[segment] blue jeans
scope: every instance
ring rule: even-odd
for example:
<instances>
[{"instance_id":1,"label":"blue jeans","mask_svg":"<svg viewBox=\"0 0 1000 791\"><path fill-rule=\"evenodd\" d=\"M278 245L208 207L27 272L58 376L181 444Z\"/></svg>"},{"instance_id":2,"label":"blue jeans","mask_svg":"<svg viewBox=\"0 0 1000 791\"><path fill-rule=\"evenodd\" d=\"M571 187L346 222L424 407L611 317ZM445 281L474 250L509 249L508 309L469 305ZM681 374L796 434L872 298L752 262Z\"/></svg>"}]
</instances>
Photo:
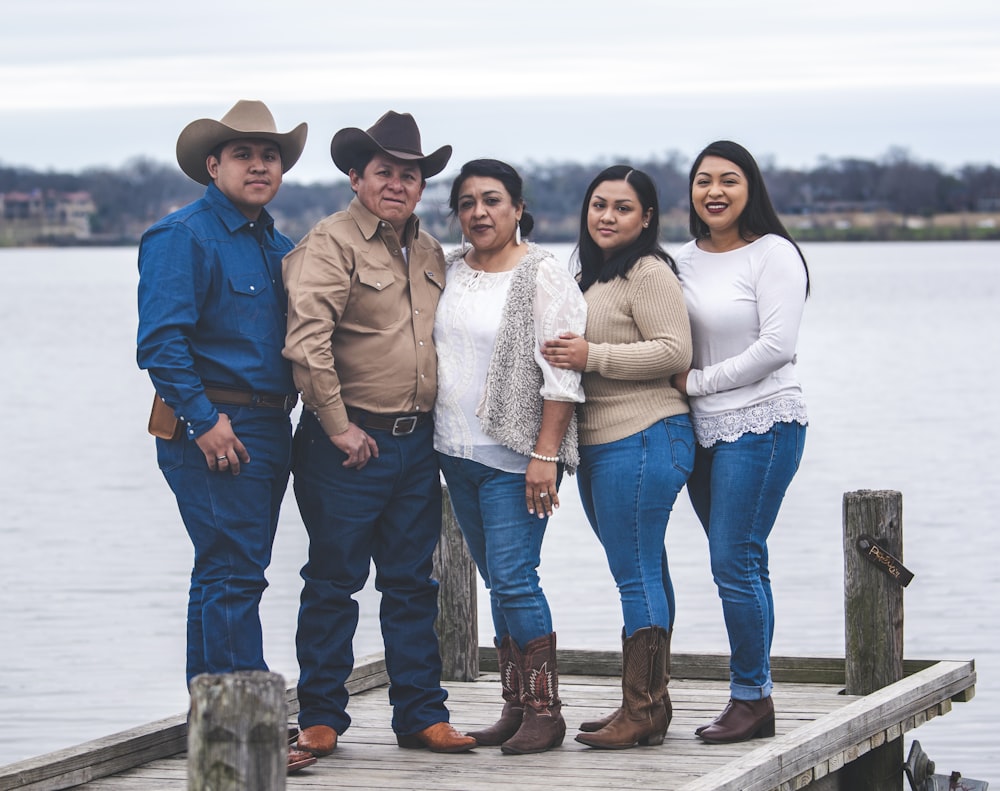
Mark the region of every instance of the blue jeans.
<instances>
[{"instance_id":1,"label":"blue jeans","mask_svg":"<svg viewBox=\"0 0 1000 791\"><path fill-rule=\"evenodd\" d=\"M617 441L595 445L581 445L578 484L584 510L604 549L620 594L626 636L631 636L638 629L656 625L669 630L673 623L672 592L664 542L666 528L675 499L690 475L694 461L695 441L690 417L685 414L664 419L641 431Z\"/></svg>"},{"instance_id":2,"label":"blue jeans","mask_svg":"<svg viewBox=\"0 0 1000 791\"><path fill-rule=\"evenodd\" d=\"M501 471L470 460L439 454L439 463L447 481L449 496L467 545L489 592L496 642L509 635L521 649L532 640L553 632L550 609L540 585L537 571L543 539L548 519L528 513L525 494L525 475Z\"/></svg>"},{"instance_id":3,"label":"blue jeans","mask_svg":"<svg viewBox=\"0 0 1000 791\"><path fill-rule=\"evenodd\" d=\"M158 463L175 496L182 518L194 548L194 561L190 582L187 623L187 680L202 673L226 673L241 670L268 670L263 655L259 603L267 583L264 573L270 562L279 511L288 482L291 451L291 430L287 415L278 409L224 406L218 408L230 417L234 431L249 451L251 462L242 465L239 476L211 471L196 443L185 438L175 441L156 440Z\"/></svg>"},{"instance_id":4,"label":"blue jeans","mask_svg":"<svg viewBox=\"0 0 1000 791\"><path fill-rule=\"evenodd\" d=\"M770 696L772 688L769 658L774 629L774 604L769 576L767 540L775 521L786 490L798 468L804 448L806 428L799 423L777 423L765 434L745 434L733 442L718 442L710 448L697 447L695 467L688 484L690 500L708 538L712 571L722 603L730 644L731 698L743 700L755 700Z\"/></svg>"},{"instance_id":5,"label":"blue jeans","mask_svg":"<svg viewBox=\"0 0 1000 791\"><path fill-rule=\"evenodd\" d=\"M441 530L441 485L433 442L433 425L428 422L406 436L393 436L390 431L366 430L377 442L380 454L361 469L342 467L345 456L328 438L314 415L305 411L296 432L293 467L295 496L309 536L308 561L301 571L303 581L296 641L300 675L298 684L299 724L303 728L322 723L343 734L351 722L346 710L349 698L345 683L354 665L353 640L358 621L358 606L353 596L363 589L374 560L376 589L381 593L380 622L385 648L393 731L408 736L438 722L447 722L446 693L440 686L441 663L434 625L438 611L438 584L432 577L432 558Z\"/></svg>"}]
</instances>

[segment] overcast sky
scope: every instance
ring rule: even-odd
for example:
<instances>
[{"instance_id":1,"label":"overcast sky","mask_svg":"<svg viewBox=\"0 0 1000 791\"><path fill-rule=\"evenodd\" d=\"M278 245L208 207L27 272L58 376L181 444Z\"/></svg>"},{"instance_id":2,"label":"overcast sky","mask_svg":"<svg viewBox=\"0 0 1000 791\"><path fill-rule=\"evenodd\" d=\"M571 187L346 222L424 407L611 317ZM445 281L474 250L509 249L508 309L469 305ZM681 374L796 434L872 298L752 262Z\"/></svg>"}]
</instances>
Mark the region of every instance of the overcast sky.
<instances>
[{"instance_id":1,"label":"overcast sky","mask_svg":"<svg viewBox=\"0 0 1000 791\"><path fill-rule=\"evenodd\" d=\"M241 4L227 0L16 0L5 5L0 33L0 164L75 171L91 166L120 166L138 155L173 164L176 135L191 119L221 116L239 98L262 99L270 106L282 132L305 120L310 128L305 154L287 178L304 182L340 178L329 157L329 140L341 126L369 127L385 109L413 112L421 128L425 151L450 142L456 149L447 173L474 156L494 156L518 164L562 161L625 160L678 152L686 161L714 138L741 141L761 159L789 166L812 166L824 157L878 159L897 146L916 159L948 168L970 163L1000 163L1000 3L995 0L759 0L674 1L670 0L542 0L481 3L426 0L287 0Z\"/></svg>"}]
</instances>

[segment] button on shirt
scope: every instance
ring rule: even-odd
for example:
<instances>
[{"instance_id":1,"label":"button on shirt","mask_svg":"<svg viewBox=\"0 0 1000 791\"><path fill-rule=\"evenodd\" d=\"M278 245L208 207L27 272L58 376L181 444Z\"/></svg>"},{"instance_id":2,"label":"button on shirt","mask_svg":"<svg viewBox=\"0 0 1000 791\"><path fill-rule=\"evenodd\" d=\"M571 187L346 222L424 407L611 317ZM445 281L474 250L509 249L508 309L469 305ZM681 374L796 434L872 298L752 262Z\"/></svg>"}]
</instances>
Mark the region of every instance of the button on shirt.
<instances>
[{"instance_id":1,"label":"button on shirt","mask_svg":"<svg viewBox=\"0 0 1000 791\"><path fill-rule=\"evenodd\" d=\"M433 411L437 385L436 358L433 342L434 313L444 284L444 258L439 244L420 229L416 216L410 218L401 241L391 225L371 213L355 198L346 210L334 214L319 222L283 261L284 279L289 298L288 329L284 353L293 365L293 375L306 407L315 413L328 436L341 433L348 428L347 406L375 414L392 415Z\"/></svg>"},{"instance_id":2,"label":"button on shirt","mask_svg":"<svg viewBox=\"0 0 1000 791\"><path fill-rule=\"evenodd\" d=\"M212 183L200 199L160 220L146 231L140 243L138 301L139 319L137 360L140 368L147 369L157 392L188 425L188 437L196 438L215 425L219 415L204 393L205 386L228 387L256 393L284 395L295 392L290 366L281 353L284 340L287 301L281 278L281 258L293 247L291 240L274 229L273 219L263 209L257 221L249 221Z\"/></svg>"}]
</instances>

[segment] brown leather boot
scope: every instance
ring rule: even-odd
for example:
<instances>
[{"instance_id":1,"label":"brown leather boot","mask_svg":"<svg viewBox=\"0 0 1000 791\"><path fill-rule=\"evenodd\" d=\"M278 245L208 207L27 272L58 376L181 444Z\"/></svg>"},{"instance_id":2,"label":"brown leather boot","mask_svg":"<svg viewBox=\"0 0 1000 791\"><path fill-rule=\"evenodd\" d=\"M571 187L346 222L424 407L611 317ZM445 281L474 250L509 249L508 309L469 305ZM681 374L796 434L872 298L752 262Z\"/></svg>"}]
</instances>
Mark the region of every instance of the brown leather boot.
<instances>
[{"instance_id":1,"label":"brown leather boot","mask_svg":"<svg viewBox=\"0 0 1000 791\"><path fill-rule=\"evenodd\" d=\"M502 697L505 702L499 721L484 730L469 732L465 734L476 739L477 743L484 746L498 746L514 735L521 726L524 708L521 702L521 656L515 642L506 634L499 643L495 643L498 655L498 664L502 689Z\"/></svg>"},{"instance_id":2,"label":"brown leather boot","mask_svg":"<svg viewBox=\"0 0 1000 791\"><path fill-rule=\"evenodd\" d=\"M775 733L775 717L772 698L769 696L763 699L751 700L739 700L731 699L722 713L709 725L695 732L703 741L713 744L720 744L745 741L757 737L772 737Z\"/></svg>"},{"instance_id":3,"label":"brown leather boot","mask_svg":"<svg viewBox=\"0 0 1000 791\"><path fill-rule=\"evenodd\" d=\"M539 753L562 744L566 728L561 712L561 701L558 696L558 673L556 661L556 636L554 632L531 641L521 650L521 700L523 707L522 722L516 733L501 745L501 750L506 754L526 754Z\"/></svg>"},{"instance_id":4,"label":"brown leather boot","mask_svg":"<svg viewBox=\"0 0 1000 791\"><path fill-rule=\"evenodd\" d=\"M582 732L575 737L577 741L592 747L604 749L624 749L639 745L659 745L663 742L668 723L664 697L666 693L666 660L668 633L660 627L652 626L638 630L623 642L622 705L614 717L604 728L592 733Z\"/></svg>"},{"instance_id":5,"label":"brown leather boot","mask_svg":"<svg viewBox=\"0 0 1000 791\"><path fill-rule=\"evenodd\" d=\"M670 659L670 644L672 636L672 629L666 632L666 644L661 658L665 663L664 674L665 680L663 701L666 713L667 728L672 719L672 704L667 687L669 683L671 670ZM585 721L580 724L579 728L580 732L590 733L598 731L607 726L619 714L620 708L600 719ZM625 639L625 632L623 627L622 634L622 643Z\"/></svg>"}]
</instances>

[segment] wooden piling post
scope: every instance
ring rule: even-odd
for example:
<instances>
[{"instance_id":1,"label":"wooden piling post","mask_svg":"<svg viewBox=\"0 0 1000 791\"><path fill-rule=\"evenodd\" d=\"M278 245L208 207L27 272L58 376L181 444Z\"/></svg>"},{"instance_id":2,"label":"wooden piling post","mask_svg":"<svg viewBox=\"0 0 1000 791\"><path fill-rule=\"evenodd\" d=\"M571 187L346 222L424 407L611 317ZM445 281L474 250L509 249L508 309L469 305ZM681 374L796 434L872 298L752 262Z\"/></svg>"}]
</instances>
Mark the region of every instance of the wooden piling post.
<instances>
[{"instance_id":1,"label":"wooden piling post","mask_svg":"<svg viewBox=\"0 0 1000 791\"><path fill-rule=\"evenodd\" d=\"M859 548L859 541L868 536L901 562L903 555L902 526L902 494L895 491L862 490L843 494L843 509L845 580L845 632L846 692L851 695L868 695L903 678L903 588L884 567L870 561L869 553ZM854 791L903 791L903 740L902 736L875 749L845 767L846 786Z\"/></svg>"},{"instance_id":2,"label":"wooden piling post","mask_svg":"<svg viewBox=\"0 0 1000 791\"><path fill-rule=\"evenodd\" d=\"M449 681L472 681L479 677L477 590L477 570L468 550L453 510L446 486L442 485L442 524L441 537L434 555L434 577L439 583L439 613L436 623L442 661L442 679Z\"/></svg>"},{"instance_id":3,"label":"wooden piling post","mask_svg":"<svg viewBox=\"0 0 1000 791\"><path fill-rule=\"evenodd\" d=\"M241 671L227 674L205 674L195 677L190 684L191 704L188 728L188 791L284 791L286 784L288 744L285 682L282 675L263 671Z\"/></svg>"}]
</instances>

